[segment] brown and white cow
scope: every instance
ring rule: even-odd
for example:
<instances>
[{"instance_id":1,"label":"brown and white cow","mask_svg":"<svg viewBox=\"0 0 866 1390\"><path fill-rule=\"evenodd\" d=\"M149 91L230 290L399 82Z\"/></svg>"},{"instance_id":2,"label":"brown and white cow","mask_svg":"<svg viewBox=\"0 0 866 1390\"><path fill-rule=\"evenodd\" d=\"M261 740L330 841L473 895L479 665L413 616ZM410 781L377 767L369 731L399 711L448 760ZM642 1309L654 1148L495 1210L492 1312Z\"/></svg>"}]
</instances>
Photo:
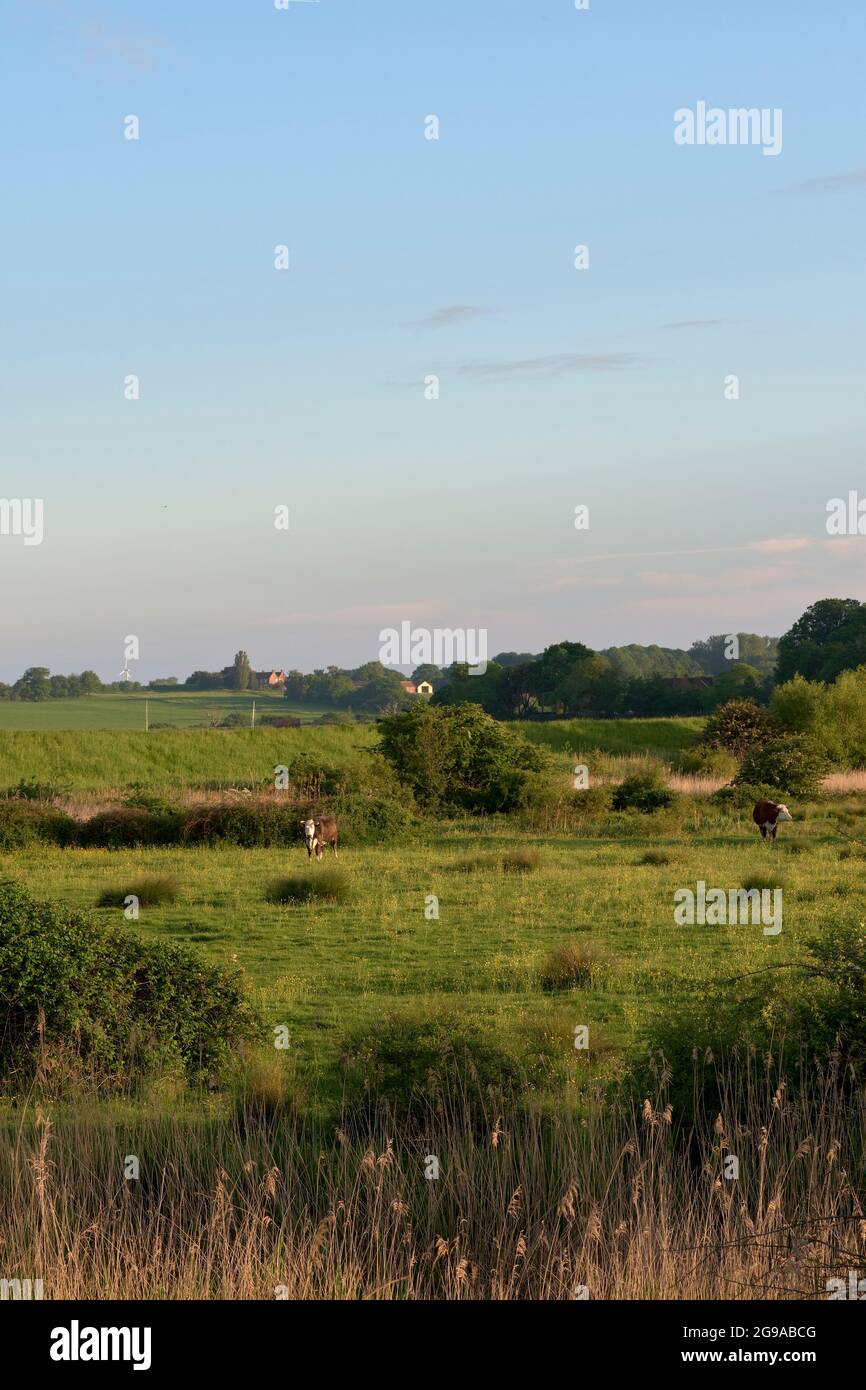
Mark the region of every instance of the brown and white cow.
<instances>
[{"instance_id":1,"label":"brown and white cow","mask_svg":"<svg viewBox=\"0 0 866 1390\"><path fill-rule=\"evenodd\" d=\"M753 819L760 831L762 839L770 838L775 841L778 825L783 822L793 820L787 806L767 800L761 800L755 806L753 812Z\"/></svg>"},{"instance_id":2,"label":"brown and white cow","mask_svg":"<svg viewBox=\"0 0 866 1390\"><path fill-rule=\"evenodd\" d=\"M337 857L337 829L334 817L326 817L310 818L305 821L301 822L309 859L315 853L318 861L322 859L325 846L331 845L335 857Z\"/></svg>"}]
</instances>

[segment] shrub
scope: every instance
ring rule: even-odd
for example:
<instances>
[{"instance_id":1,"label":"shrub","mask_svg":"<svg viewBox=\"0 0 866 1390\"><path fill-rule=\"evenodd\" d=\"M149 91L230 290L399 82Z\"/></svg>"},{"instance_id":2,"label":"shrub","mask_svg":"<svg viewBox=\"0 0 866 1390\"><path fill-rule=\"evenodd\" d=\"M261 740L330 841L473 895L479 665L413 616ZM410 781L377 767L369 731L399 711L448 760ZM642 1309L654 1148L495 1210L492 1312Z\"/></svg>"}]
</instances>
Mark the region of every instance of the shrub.
<instances>
[{"instance_id":1,"label":"shrub","mask_svg":"<svg viewBox=\"0 0 866 1390\"><path fill-rule=\"evenodd\" d=\"M770 713L751 700L733 700L725 703L706 721L701 740L706 746L724 748L739 758L755 744L765 740L778 730L776 724Z\"/></svg>"},{"instance_id":2,"label":"shrub","mask_svg":"<svg viewBox=\"0 0 866 1390\"><path fill-rule=\"evenodd\" d=\"M350 887L348 876L340 869L324 867L315 872L285 876L273 881L266 891L266 900L278 904L297 905L313 901L334 902L344 899L349 895Z\"/></svg>"},{"instance_id":3,"label":"shrub","mask_svg":"<svg viewBox=\"0 0 866 1390\"><path fill-rule=\"evenodd\" d=\"M751 810L758 801L768 799L773 799L778 789L768 786L764 786L747 783L738 783L731 786L723 787L713 793L712 800L720 803L729 809L742 811Z\"/></svg>"},{"instance_id":4,"label":"shrub","mask_svg":"<svg viewBox=\"0 0 866 1390\"><path fill-rule=\"evenodd\" d=\"M78 827L78 842L84 846L98 846L113 849L152 845L167 845L177 841L181 816L179 812L171 810L155 811L142 806L125 806L98 813Z\"/></svg>"},{"instance_id":5,"label":"shrub","mask_svg":"<svg viewBox=\"0 0 866 1390\"><path fill-rule=\"evenodd\" d=\"M182 814L180 826L180 837L183 843L224 843L245 847L268 846L282 846L293 843L299 836L299 815L296 807L271 801L251 802L227 805L191 807Z\"/></svg>"},{"instance_id":6,"label":"shrub","mask_svg":"<svg viewBox=\"0 0 866 1390\"><path fill-rule=\"evenodd\" d=\"M380 751L423 808L431 810L454 807L474 812L511 812L522 804L527 772L542 770L548 761L542 749L527 742L507 726L496 721L475 703L434 706L423 699L404 711L379 719Z\"/></svg>"},{"instance_id":7,"label":"shrub","mask_svg":"<svg viewBox=\"0 0 866 1390\"><path fill-rule=\"evenodd\" d=\"M99 897L96 906L104 908L112 907L123 908L128 896L136 896L141 907L157 906L177 901L178 887L176 881L169 877L152 877L139 880L122 889L107 889Z\"/></svg>"},{"instance_id":8,"label":"shrub","mask_svg":"<svg viewBox=\"0 0 866 1390\"><path fill-rule=\"evenodd\" d=\"M627 778L614 790L612 802L613 809L618 811L634 809L648 814L671 805L676 799L676 795L667 788L660 773L653 771L635 775Z\"/></svg>"},{"instance_id":9,"label":"shrub","mask_svg":"<svg viewBox=\"0 0 866 1390\"><path fill-rule=\"evenodd\" d=\"M608 959L604 952L589 942L557 948L549 953L540 971L540 981L542 989L550 991L577 987L582 988L596 984L608 971Z\"/></svg>"},{"instance_id":10,"label":"shrub","mask_svg":"<svg viewBox=\"0 0 866 1390\"><path fill-rule=\"evenodd\" d=\"M639 860L637 861L639 865L648 866L661 866L668 865L671 861L669 856L666 852L657 850L650 850L643 854Z\"/></svg>"},{"instance_id":11,"label":"shrub","mask_svg":"<svg viewBox=\"0 0 866 1390\"><path fill-rule=\"evenodd\" d=\"M683 750L674 764L675 769L685 775L712 777L732 778L737 771L737 760L733 753L720 745L715 746L699 744L692 748Z\"/></svg>"},{"instance_id":12,"label":"shrub","mask_svg":"<svg viewBox=\"0 0 866 1390\"><path fill-rule=\"evenodd\" d=\"M735 779L736 783L765 784L783 792L801 796L813 795L819 788L820 779L828 769L828 760L816 742L806 734L792 734L777 737L767 743L750 746L743 758L740 769Z\"/></svg>"},{"instance_id":13,"label":"shrub","mask_svg":"<svg viewBox=\"0 0 866 1390\"><path fill-rule=\"evenodd\" d=\"M435 1100L456 1085L468 1100L482 1092L493 1099L531 1093L556 1066L555 1052L549 1040L540 1039L527 1049L525 1062L521 1062L499 1034L486 1030L476 1019L451 1009L429 1006L389 1012L374 1025L363 1025L349 1033L342 1043L341 1056L346 1102L352 1108L383 1102L396 1109L408 1109L414 1100Z\"/></svg>"},{"instance_id":14,"label":"shrub","mask_svg":"<svg viewBox=\"0 0 866 1390\"><path fill-rule=\"evenodd\" d=\"M40 801L0 801L0 851L16 850L41 841L65 846L74 845L78 831L77 823L67 814Z\"/></svg>"},{"instance_id":15,"label":"shrub","mask_svg":"<svg viewBox=\"0 0 866 1390\"><path fill-rule=\"evenodd\" d=\"M28 1085L54 1049L73 1053L94 1079L113 1085L129 1085L160 1069L180 1066L189 1080L216 1078L232 1053L259 1027L241 994L238 977L204 963L194 952L176 945L143 941L136 932L106 926L60 903L37 901L19 885L0 883L0 978L4 982L0 1007L0 1065L9 1085Z\"/></svg>"},{"instance_id":16,"label":"shrub","mask_svg":"<svg viewBox=\"0 0 866 1390\"><path fill-rule=\"evenodd\" d=\"M337 820L340 843L348 844L385 841L389 843L404 843L410 840L417 829L418 822L412 806L384 797L372 797L359 794L343 793L329 801L330 812Z\"/></svg>"}]
</instances>

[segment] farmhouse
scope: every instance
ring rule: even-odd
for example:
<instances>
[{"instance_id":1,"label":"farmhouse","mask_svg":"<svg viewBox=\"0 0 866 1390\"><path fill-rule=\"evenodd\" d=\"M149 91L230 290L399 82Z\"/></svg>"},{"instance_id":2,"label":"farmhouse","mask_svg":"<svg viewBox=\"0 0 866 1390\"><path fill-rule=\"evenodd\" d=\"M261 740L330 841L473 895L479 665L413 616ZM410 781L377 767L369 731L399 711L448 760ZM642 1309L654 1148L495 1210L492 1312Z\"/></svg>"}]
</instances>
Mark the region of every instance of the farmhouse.
<instances>
[{"instance_id":1,"label":"farmhouse","mask_svg":"<svg viewBox=\"0 0 866 1390\"><path fill-rule=\"evenodd\" d=\"M285 685L287 677L285 670L267 670L265 671L257 671L255 675L258 688L273 688L278 686Z\"/></svg>"},{"instance_id":2,"label":"farmhouse","mask_svg":"<svg viewBox=\"0 0 866 1390\"><path fill-rule=\"evenodd\" d=\"M430 696L433 694L433 687L429 681L421 681L417 685L409 680L402 680L401 684L406 694Z\"/></svg>"}]
</instances>

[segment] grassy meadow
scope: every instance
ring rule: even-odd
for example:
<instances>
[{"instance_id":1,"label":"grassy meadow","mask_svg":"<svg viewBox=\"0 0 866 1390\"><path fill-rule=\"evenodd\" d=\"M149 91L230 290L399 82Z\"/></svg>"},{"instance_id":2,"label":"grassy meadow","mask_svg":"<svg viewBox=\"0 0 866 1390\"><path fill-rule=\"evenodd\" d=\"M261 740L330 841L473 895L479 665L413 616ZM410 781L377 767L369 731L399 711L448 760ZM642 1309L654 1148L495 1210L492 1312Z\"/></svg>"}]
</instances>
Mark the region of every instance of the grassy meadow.
<instances>
[{"instance_id":1,"label":"grassy meadow","mask_svg":"<svg viewBox=\"0 0 866 1390\"><path fill-rule=\"evenodd\" d=\"M692 795L655 814L615 813L542 834L530 814L420 821L405 841L374 840L342 848L337 863L346 883L334 901L270 902L272 881L293 874L324 875L297 839L271 848L227 844L111 849L31 843L0 854L0 876L144 938L193 947L208 962L238 971L261 1019L262 1037L235 1085L197 1094L168 1076L122 1096L64 1095L49 1070L30 1099L0 1101L0 1263L6 1271L43 1272L48 1297L250 1297L397 1298L569 1298L583 1284L597 1297L709 1298L818 1296L835 1269L828 1231L862 1245L866 1231L850 1227L863 1196L847 1174L862 1170L863 1125L854 1128L834 1082L785 1102L776 1079L746 1059L736 1098L736 1146L746 1167L737 1193L719 1177L724 1148L715 1114L704 1116L686 1151L671 1144L672 1116L663 1064L652 1094L615 1112L610 1097L631 1058L655 1045L657 1021L723 981L797 963L829 920L862 922L866 799L842 793L792 808L775 849L759 840L748 810ZM132 789L184 798L273 792L273 767L337 769L350 787L379 784L374 728L361 726L275 730L7 731L0 733L0 786L33 779L75 815L123 802ZM412 1030L437 1012L472 1029L530 1070L544 1057L527 1099L510 1111L481 1087L480 1107L457 1089L414 1113L343 1114L346 1061L358 1038L376 1038L390 1017ZM549 746L564 784L579 753L602 780L649 763L662 767L695 737L700 720L586 721L531 726L529 736ZM678 926L673 894L700 881L710 886L782 886L783 931L766 937L760 925ZM116 904L144 878L168 882L134 922ZM128 1153L142 1156L142 1181L125 1182L121 1165ZM442 1162L442 1181L424 1181L425 1155ZM573 1046L578 1025L589 1027L589 1050ZM288 1045L277 1053L272 1031L283 1026ZM792 1222L805 1232L792 1255Z\"/></svg>"},{"instance_id":2,"label":"grassy meadow","mask_svg":"<svg viewBox=\"0 0 866 1390\"><path fill-rule=\"evenodd\" d=\"M208 692L178 690L170 692L101 693L74 698L39 701L0 701L0 730L33 730L40 731L69 730L145 730L145 715L151 728L156 725L184 728L194 725L216 725L231 713L240 713L250 720L254 700L257 720L265 716L294 716L308 723L328 710L323 706L304 705L292 706L279 693L220 690Z\"/></svg>"},{"instance_id":3,"label":"grassy meadow","mask_svg":"<svg viewBox=\"0 0 866 1390\"><path fill-rule=\"evenodd\" d=\"M370 1026L388 1010L445 1005L466 1013L521 1052L545 1036L568 1064L568 1085L578 1089L585 1072L571 1045L575 1023L591 1026L590 1065L611 1071L623 1047L651 1036L654 1011L721 979L796 958L804 938L819 932L829 902L835 914L862 914L863 858L839 859L845 840L836 834L832 814L808 826L793 825L774 851L759 841L746 815L723 826L708 812L703 819L658 832L610 839L564 836L542 839L494 825L482 836L473 825L454 823L405 847L367 846L343 850L338 861L349 880L345 900L283 907L266 901L267 884L281 873L307 866L306 852L300 843L277 850L203 847L138 850L65 850L46 845L0 856L0 877L13 876L35 893L89 910L108 889L124 889L146 875L174 880L179 890L175 902L143 908L136 926L145 936L194 945L214 962L239 969L269 1023L288 1025L292 1066L312 1095L333 1089L342 1042L355 1025ZM709 885L739 885L767 873L784 888L784 927L779 937L765 937L759 925L677 927L673 917L674 892L701 879ZM566 946L585 952L590 976L580 988L553 989L544 982L547 957ZM502 870L501 857L528 844L539 848L540 862L529 873ZM438 898L439 920L424 918L427 895ZM648 849L665 856L666 864L642 863ZM119 908L99 908L100 915L123 921Z\"/></svg>"}]
</instances>

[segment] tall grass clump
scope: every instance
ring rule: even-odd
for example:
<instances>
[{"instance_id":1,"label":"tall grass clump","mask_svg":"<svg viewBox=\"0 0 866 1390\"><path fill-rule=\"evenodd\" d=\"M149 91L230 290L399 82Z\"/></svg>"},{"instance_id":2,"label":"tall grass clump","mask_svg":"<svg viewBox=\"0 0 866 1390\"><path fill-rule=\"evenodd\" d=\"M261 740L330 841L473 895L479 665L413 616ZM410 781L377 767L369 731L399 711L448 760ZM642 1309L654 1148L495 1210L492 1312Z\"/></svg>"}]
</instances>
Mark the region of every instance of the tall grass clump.
<instances>
[{"instance_id":1,"label":"tall grass clump","mask_svg":"<svg viewBox=\"0 0 866 1390\"><path fill-rule=\"evenodd\" d=\"M179 889L176 880L168 876L143 878L135 881L125 888L105 890L99 897L96 906L102 908L122 908L129 896L134 896L141 907L159 906L173 903L177 900Z\"/></svg>"},{"instance_id":2,"label":"tall grass clump","mask_svg":"<svg viewBox=\"0 0 866 1390\"><path fill-rule=\"evenodd\" d=\"M345 872L336 868L321 867L307 872L280 877L269 884L265 894L267 901L275 904L296 905L318 901L332 903L345 900L350 894L350 880Z\"/></svg>"}]
</instances>

